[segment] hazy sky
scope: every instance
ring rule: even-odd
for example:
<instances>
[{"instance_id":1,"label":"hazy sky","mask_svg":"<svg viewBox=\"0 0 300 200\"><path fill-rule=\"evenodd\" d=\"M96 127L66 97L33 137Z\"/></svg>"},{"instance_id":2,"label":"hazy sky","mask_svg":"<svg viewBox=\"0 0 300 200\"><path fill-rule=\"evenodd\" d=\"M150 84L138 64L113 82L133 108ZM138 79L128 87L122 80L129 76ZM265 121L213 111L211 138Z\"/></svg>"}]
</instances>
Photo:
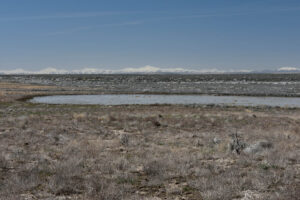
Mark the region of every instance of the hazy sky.
<instances>
[{"instance_id":1,"label":"hazy sky","mask_svg":"<svg viewBox=\"0 0 300 200\"><path fill-rule=\"evenodd\" d=\"M0 70L8 70L18 68L22 68L26 70L37 70L49 67L61 68L69 70L89 67L107 69L118 69L128 67L139 67L147 65L169 68L178 67L193 69L207 69L211 68L224 69L250 69L254 70L267 69L275 69L286 66L293 67L300 67L300 0L294 0L134 0L0 0Z\"/></svg>"}]
</instances>

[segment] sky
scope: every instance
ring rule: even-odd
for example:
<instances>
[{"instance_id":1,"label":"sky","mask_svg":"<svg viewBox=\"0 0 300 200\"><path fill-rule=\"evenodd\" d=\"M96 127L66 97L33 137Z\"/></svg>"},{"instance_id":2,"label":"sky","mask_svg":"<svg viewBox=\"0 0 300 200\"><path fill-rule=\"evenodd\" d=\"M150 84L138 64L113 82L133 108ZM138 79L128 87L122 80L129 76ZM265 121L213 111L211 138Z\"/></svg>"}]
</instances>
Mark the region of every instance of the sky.
<instances>
[{"instance_id":1,"label":"sky","mask_svg":"<svg viewBox=\"0 0 300 200\"><path fill-rule=\"evenodd\" d=\"M140 68L144 66L151 66L159 68L178 68L196 70L210 69L229 70L253 70L276 69L281 67L300 68L300 0L151 0L111 0L107 1L95 0L0 0L0 71L7 70L21 69L35 71L51 67L60 70L75 70L87 68L114 70L126 68Z\"/></svg>"}]
</instances>

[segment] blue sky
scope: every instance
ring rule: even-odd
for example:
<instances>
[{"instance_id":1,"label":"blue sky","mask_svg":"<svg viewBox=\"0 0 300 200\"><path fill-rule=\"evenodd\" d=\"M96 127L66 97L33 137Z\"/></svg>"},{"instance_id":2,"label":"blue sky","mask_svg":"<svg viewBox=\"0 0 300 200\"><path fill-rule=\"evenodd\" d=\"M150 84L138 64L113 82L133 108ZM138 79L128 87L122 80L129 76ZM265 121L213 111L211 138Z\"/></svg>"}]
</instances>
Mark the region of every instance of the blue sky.
<instances>
[{"instance_id":1,"label":"blue sky","mask_svg":"<svg viewBox=\"0 0 300 200\"><path fill-rule=\"evenodd\" d=\"M68 70L84 68L119 69L127 67L140 67L148 65L165 68L209 69L214 68L225 70L234 69L249 69L253 70L274 69L287 66L292 67L300 67L300 0L173 0L111 0L107 1L95 0L0 0L0 70L8 70L18 68L22 68L26 70L38 70L49 67Z\"/></svg>"}]
</instances>

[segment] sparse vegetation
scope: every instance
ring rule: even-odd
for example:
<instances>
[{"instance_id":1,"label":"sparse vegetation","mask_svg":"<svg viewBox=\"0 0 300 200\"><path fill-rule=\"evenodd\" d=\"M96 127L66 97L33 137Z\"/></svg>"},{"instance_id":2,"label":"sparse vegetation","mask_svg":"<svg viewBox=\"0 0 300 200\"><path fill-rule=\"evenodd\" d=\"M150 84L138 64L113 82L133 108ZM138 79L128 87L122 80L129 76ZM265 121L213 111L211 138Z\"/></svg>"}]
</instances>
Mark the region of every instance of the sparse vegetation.
<instances>
[{"instance_id":1,"label":"sparse vegetation","mask_svg":"<svg viewBox=\"0 0 300 200\"><path fill-rule=\"evenodd\" d=\"M300 145L300 110L281 108L246 108L242 107L158 105L144 106L106 106L48 105L12 101L0 104L0 199L96 199L112 200L131 199L201 199L207 200L252 199L277 199L294 200L300 196ZM239 147L239 154L232 153L235 147ZM232 136L236 131L238 135Z\"/></svg>"}]
</instances>

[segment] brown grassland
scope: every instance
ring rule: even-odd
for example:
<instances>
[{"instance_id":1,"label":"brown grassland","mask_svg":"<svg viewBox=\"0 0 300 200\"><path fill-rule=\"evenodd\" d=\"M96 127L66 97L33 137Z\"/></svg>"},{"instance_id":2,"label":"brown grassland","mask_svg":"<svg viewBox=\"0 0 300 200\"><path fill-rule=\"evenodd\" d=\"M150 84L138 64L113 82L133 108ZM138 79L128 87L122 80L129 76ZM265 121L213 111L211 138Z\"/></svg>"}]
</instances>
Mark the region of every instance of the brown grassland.
<instances>
[{"instance_id":1,"label":"brown grassland","mask_svg":"<svg viewBox=\"0 0 300 200\"><path fill-rule=\"evenodd\" d=\"M16 100L27 95L48 94L57 89L49 86L40 86L0 83L0 199L50 199L97 199L101 200L142 199L146 200L173 199L217 200L238 199L242 200L261 199L295 200L300 198L300 109L256 107L186 106L182 105L112 106L90 105L54 105L34 104Z\"/></svg>"}]
</instances>

